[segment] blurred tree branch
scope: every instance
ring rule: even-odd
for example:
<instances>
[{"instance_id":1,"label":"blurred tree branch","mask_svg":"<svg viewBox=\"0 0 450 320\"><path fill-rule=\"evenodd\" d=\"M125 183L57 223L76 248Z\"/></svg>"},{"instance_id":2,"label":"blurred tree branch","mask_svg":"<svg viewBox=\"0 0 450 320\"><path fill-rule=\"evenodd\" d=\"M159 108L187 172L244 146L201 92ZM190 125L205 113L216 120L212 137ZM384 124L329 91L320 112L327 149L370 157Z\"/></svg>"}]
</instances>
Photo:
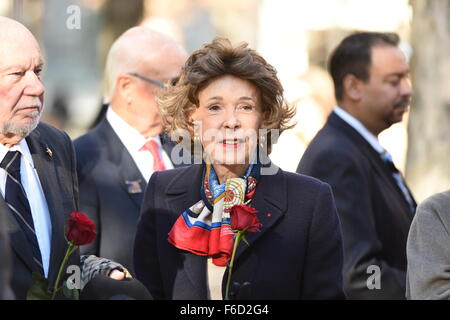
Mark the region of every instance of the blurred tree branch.
<instances>
[{"instance_id":1,"label":"blurred tree branch","mask_svg":"<svg viewBox=\"0 0 450 320\"><path fill-rule=\"evenodd\" d=\"M406 176L418 201L430 195L450 188L450 57L448 53L450 49L450 2L446 0L410 0L413 10L413 17L411 39L413 50L413 55L411 63L413 88L414 90L412 108L409 123L409 143Z\"/></svg>"}]
</instances>

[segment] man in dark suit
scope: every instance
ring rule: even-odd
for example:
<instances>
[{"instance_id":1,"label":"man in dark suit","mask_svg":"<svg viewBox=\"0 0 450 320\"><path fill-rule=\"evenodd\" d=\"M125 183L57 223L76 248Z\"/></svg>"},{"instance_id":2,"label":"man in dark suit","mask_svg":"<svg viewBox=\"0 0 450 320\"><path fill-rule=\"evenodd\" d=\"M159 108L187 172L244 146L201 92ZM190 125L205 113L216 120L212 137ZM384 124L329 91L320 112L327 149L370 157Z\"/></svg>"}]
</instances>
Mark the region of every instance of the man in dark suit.
<instances>
[{"instance_id":1,"label":"man in dark suit","mask_svg":"<svg viewBox=\"0 0 450 320\"><path fill-rule=\"evenodd\" d=\"M338 104L329 117L327 122L308 146L299 164L297 172L319 178L332 186L342 227L345 257L344 266L344 288L349 299L404 299L406 280L406 243L408 232L414 213L416 204L400 173L395 167L388 153L378 142L378 134L400 120L408 109L412 92L408 77L409 69L406 58L398 46L399 39L396 34L371 33L367 32L352 35L344 39L332 54L329 67L335 88L335 94Z\"/></svg>"},{"instance_id":2,"label":"man in dark suit","mask_svg":"<svg viewBox=\"0 0 450 320\"><path fill-rule=\"evenodd\" d=\"M0 173L0 210L6 218L5 226L9 235L9 245L12 262L12 272L11 286L16 299L26 299L27 290L32 286L32 272L39 273L47 278L52 286L56 279L59 267L64 257L67 245L64 235L64 230L69 214L78 208L78 189L74 148L67 134L39 121L43 107L44 87L40 79L40 74L43 67L43 61L38 43L28 29L16 21L4 17L0 17ZM70 256L68 264L83 267L80 262L80 256L77 250ZM110 269L105 265L105 273L116 272L118 279L124 279L124 272ZM63 279L70 275L65 273ZM96 267L92 263L89 268Z\"/></svg>"},{"instance_id":3,"label":"man in dark suit","mask_svg":"<svg viewBox=\"0 0 450 320\"><path fill-rule=\"evenodd\" d=\"M170 156L173 144L168 137L162 135L162 123L156 103L156 96L167 81L175 81L187 56L185 50L173 40L157 32L145 27L134 27L127 31L115 41L108 54L106 68L106 84L105 101L109 106L104 119L91 131L75 141L80 189L80 208L96 223L98 235L93 243L82 248L84 254L93 254L112 259L122 264L133 274L133 243L143 195L147 182L154 171L173 168Z\"/></svg>"}]
</instances>

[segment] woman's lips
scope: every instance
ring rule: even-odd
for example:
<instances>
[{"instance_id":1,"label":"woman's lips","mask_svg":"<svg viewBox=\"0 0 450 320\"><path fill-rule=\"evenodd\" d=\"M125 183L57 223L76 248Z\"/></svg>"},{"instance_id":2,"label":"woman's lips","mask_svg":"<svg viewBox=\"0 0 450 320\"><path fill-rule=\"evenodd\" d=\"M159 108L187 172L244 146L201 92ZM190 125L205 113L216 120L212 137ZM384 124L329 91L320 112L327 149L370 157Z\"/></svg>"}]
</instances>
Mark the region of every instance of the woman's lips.
<instances>
[{"instance_id":1,"label":"woman's lips","mask_svg":"<svg viewBox=\"0 0 450 320\"><path fill-rule=\"evenodd\" d=\"M218 143L222 144L223 148L237 148L245 141L242 139L225 139L227 140L223 140L220 142Z\"/></svg>"}]
</instances>

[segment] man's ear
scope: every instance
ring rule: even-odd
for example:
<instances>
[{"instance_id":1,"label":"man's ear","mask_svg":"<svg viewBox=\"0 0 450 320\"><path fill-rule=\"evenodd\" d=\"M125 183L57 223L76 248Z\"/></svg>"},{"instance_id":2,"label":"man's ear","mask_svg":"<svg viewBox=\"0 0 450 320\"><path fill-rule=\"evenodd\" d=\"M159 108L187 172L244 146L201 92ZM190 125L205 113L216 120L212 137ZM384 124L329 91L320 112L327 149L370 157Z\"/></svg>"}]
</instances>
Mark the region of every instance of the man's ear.
<instances>
[{"instance_id":1,"label":"man's ear","mask_svg":"<svg viewBox=\"0 0 450 320\"><path fill-rule=\"evenodd\" d=\"M348 74L344 77L343 81L343 85L344 93L350 100L357 101L361 99L363 94L362 89L363 81L352 74Z\"/></svg>"},{"instance_id":2,"label":"man's ear","mask_svg":"<svg viewBox=\"0 0 450 320\"><path fill-rule=\"evenodd\" d=\"M132 95L134 84L130 77L126 75L119 75L116 80L116 90L128 104L132 102Z\"/></svg>"}]
</instances>

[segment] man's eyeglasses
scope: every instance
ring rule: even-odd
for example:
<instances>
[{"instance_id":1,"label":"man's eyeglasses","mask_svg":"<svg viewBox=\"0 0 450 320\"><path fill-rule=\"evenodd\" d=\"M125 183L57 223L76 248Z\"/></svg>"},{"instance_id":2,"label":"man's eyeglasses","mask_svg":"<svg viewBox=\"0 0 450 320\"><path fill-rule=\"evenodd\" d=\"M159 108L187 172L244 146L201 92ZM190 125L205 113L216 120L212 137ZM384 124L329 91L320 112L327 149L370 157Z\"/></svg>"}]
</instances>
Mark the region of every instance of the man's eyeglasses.
<instances>
[{"instance_id":1,"label":"man's eyeglasses","mask_svg":"<svg viewBox=\"0 0 450 320\"><path fill-rule=\"evenodd\" d=\"M140 79L156 85L162 88L164 87L164 83L156 80L154 80L144 76L137 73L129 73L127 74L136 77Z\"/></svg>"}]
</instances>

